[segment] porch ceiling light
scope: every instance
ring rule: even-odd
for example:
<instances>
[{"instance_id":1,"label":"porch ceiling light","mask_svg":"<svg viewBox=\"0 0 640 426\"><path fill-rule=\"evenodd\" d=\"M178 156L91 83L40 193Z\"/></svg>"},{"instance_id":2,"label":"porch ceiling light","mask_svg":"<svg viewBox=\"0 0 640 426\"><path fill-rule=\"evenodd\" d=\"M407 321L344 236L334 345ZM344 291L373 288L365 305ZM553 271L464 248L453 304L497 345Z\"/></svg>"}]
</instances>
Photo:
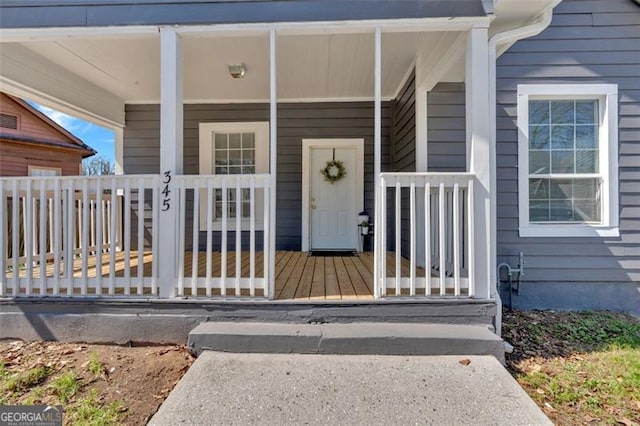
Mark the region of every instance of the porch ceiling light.
<instances>
[{"instance_id":1,"label":"porch ceiling light","mask_svg":"<svg viewBox=\"0 0 640 426\"><path fill-rule=\"evenodd\" d=\"M228 69L230 74L232 78L237 79L243 79L245 75L247 68L245 64L243 63L239 63L241 64L234 64L228 65Z\"/></svg>"}]
</instances>

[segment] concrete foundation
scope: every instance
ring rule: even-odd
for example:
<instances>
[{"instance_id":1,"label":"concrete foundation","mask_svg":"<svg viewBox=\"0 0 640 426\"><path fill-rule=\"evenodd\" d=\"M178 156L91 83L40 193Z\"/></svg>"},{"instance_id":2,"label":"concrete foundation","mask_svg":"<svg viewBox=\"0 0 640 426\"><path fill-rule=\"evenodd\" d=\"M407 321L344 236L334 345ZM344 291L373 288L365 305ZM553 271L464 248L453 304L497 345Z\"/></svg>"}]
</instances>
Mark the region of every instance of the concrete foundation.
<instances>
[{"instance_id":1,"label":"concrete foundation","mask_svg":"<svg viewBox=\"0 0 640 426\"><path fill-rule=\"evenodd\" d=\"M235 322L266 322L290 324L369 322L382 323L415 323L473 325L493 329L496 313L495 301L457 300L386 300L362 303L346 303L324 302L316 303L253 301L222 302L179 300L122 300L54 298L32 299L0 299L0 338L17 338L27 340L46 340L112 343L165 343L186 344L189 332L202 322L212 321Z\"/></svg>"}]
</instances>

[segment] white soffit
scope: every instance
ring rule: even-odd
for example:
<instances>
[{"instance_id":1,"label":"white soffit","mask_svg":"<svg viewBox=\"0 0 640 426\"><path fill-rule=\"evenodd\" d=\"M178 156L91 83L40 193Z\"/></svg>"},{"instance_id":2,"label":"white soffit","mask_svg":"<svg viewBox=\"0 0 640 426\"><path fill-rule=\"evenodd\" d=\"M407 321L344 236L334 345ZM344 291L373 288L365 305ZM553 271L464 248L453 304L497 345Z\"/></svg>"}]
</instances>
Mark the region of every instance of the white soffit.
<instances>
[{"instance_id":1,"label":"white soffit","mask_svg":"<svg viewBox=\"0 0 640 426\"><path fill-rule=\"evenodd\" d=\"M278 99L356 99L373 97L373 77L374 51L373 34L347 34L281 35L277 41ZM84 39L72 38L55 41L34 41L21 44L47 60L131 103L159 101L159 70L160 48L158 35L142 35L129 38L120 37ZM194 37L183 38L185 100L195 102L202 101L229 100L247 101L269 99L269 58L268 39L266 35ZM441 47L444 32L404 33L383 33L382 44L382 98L393 98L419 51L428 52ZM229 75L227 65L242 62L248 66L245 79L234 80ZM464 74L452 71L450 77Z\"/></svg>"}]
</instances>

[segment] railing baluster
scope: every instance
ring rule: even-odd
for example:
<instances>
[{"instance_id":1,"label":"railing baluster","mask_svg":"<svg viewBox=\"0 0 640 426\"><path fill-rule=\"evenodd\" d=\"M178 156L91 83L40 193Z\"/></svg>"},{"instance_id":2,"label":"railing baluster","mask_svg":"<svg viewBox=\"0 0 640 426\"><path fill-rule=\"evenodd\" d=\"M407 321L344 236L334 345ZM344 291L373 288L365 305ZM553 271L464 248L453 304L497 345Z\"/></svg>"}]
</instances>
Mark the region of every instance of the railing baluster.
<instances>
[{"instance_id":1,"label":"railing baluster","mask_svg":"<svg viewBox=\"0 0 640 426\"><path fill-rule=\"evenodd\" d=\"M178 223L177 236L178 234L178 296L183 297L184 293L185 258L185 237L186 239L185 231L186 227L185 223L186 215L186 197L185 182L183 178L178 181L179 200Z\"/></svg>"},{"instance_id":2,"label":"railing baluster","mask_svg":"<svg viewBox=\"0 0 640 426\"><path fill-rule=\"evenodd\" d=\"M263 285L263 291L265 296L270 298L276 296L269 293L270 286L269 283L270 276L269 272L271 251L270 246L270 221L276 218L271 218L270 211L271 194L270 196L271 187L269 186L264 189L263 232ZM271 182L270 178L267 182Z\"/></svg>"},{"instance_id":3,"label":"railing baluster","mask_svg":"<svg viewBox=\"0 0 640 426\"><path fill-rule=\"evenodd\" d=\"M47 249L46 245L47 231L47 218L48 214L47 209L48 204L46 190L46 183L45 179L40 179L40 194L39 217L40 221L39 232L39 248L38 246L40 257L40 296L47 294Z\"/></svg>"},{"instance_id":4,"label":"railing baluster","mask_svg":"<svg viewBox=\"0 0 640 426\"><path fill-rule=\"evenodd\" d=\"M212 187L212 178L207 178L207 216L206 255L206 276L205 280L206 294L209 298L212 294L212 255L212 232L213 212L216 207L216 200L214 195L214 191Z\"/></svg>"},{"instance_id":5,"label":"railing baluster","mask_svg":"<svg viewBox=\"0 0 640 426\"><path fill-rule=\"evenodd\" d=\"M431 207L431 186L429 182L426 182L424 192L424 202L425 218L424 222L425 230L424 240L425 248L425 295L431 295Z\"/></svg>"},{"instance_id":6,"label":"railing baluster","mask_svg":"<svg viewBox=\"0 0 640 426\"><path fill-rule=\"evenodd\" d=\"M24 236L24 244L26 259L25 267L26 271L26 287L25 291L27 296L31 296L32 288L33 264L33 237L34 233L33 218L33 203L34 201L32 191L32 180L26 180L27 186L25 200L25 214L24 227L25 231Z\"/></svg>"},{"instance_id":7,"label":"railing baluster","mask_svg":"<svg viewBox=\"0 0 640 426\"><path fill-rule=\"evenodd\" d=\"M67 224L68 226L66 234L67 237L66 242L65 259L67 286L67 296L73 295L74 289L74 244L75 222L75 191L73 179L67 179Z\"/></svg>"},{"instance_id":8,"label":"railing baluster","mask_svg":"<svg viewBox=\"0 0 640 426\"><path fill-rule=\"evenodd\" d=\"M120 243L124 250L124 295L131 295L132 278L131 280L131 183L129 179L124 179L124 226L122 227L121 238L125 241L121 241Z\"/></svg>"},{"instance_id":9,"label":"railing baluster","mask_svg":"<svg viewBox=\"0 0 640 426\"><path fill-rule=\"evenodd\" d=\"M227 224L228 216L228 195L227 180L225 177L222 184L222 213L221 226L222 224L221 232L221 274L220 278L221 286L221 295L226 296L227 267L227 240L228 222Z\"/></svg>"},{"instance_id":10,"label":"railing baluster","mask_svg":"<svg viewBox=\"0 0 640 426\"><path fill-rule=\"evenodd\" d=\"M442 296L446 295L446 242L445 237L446 239L445 202L445 189L444 182L441 181L439 185L439 261L440 295Z\"/></svg>"},{"instance_id":11,"label":"railing baluster","mask_svg":"<svg viewBox=\"0 0 640 426\"><path fill-rule=\"evenodd\" d=\"M13 270L12 293L12 297L17 297L19 289L19 259L20 255L19 240L19 226L21 221L21 217L19 208L21 203L21 199L19 191L18 180L13 180L12 197L12 266Z\"/></svg>"},{"instance_id":12,"label":"railing baluster","mask_svg":"<svg viewBox=\"0 0 640 426\"><path fill-rule=\"evenodd\" d=\"M250 296L255 296L255 227L255 176L251 176L250 179L250 225L250 271L249 276Z\"/></svg>"},{"instance_id":13,"label":"railing baluster","mask_svg":"<svg viewBox=\"0 0 640 426\"><path fill-rule=\"evenodd\" d=\"M137 203L138 201L137 210L137 287L136 294L139 296L143 294L144 288L144 226L145 204L145 187L143 179L139 177L137 188Z\"/></svg>"},{"instance_id":14,"label":"railing baluster","mask_svg":"<svg viewBox=\"0 0 640 426\"><path fill-rule=\"evenodd\" d=\"M96 258L95 260L96 264L96 286L95 291L96 295L102 295L102 282L103 278L102 263L103 229L104 213L105 210L103 200L103 190L102 183L104 178L98 177L96 180L96 200L95 204L96 210L96 242L95 246Z\"/></svg>"},{"instance_id":15,"label":"railing baluster","mask_svg":"<svg viewBox=\"0 0 640 426\"><path fill-rule=\"evenodd\" d=\"M53 197L54 205L54 234L52 251L53 253L53 279L54 283L53 288L53 295L55 296L59 295L60 283L60 265L61 243L61 220L62 222L61 213L61 180L56 177L54 184L54 199Z\"/></svg>"},{"instance_id":16,"label":"railing baluster","mask_svg":"<svg viewBox=\"0 0 640 426\"><path fill-rule=\"evenodd\" d=\"M380 291L382 296L387 296L387 218L388 214L387 209L387 197L388 193L386 179L382 176L380 184L381 185L380 192L380 204L381 214L378 215L380 223L373 225L379 228L379 246L380 254L379 259L380 270L382 282Z\"/></svg>"},{"instance_id":17,"label":"railing baluster","mask_svg":"<svg viewBox=\"0 0 640 426\"><path fill-rule=\"evenodd\" d=\"M401 281L402 277L401 268L401 183L397 179L395 187L395 288L395 295L401 295Z\"/></svg>"},{"instance_id":18,"label":"railing baluster","mask_svg":"<svg viewBox=\"0 0 640 426\"><path fill-rule=\"evenodd\" d=\"M235 267L235 296L237 297L241 296L240 281L241 277L242 257L241 249L242 249L241 239L242 233L242 197L243 199L240 175L237 176L235 189L236 193L236 200L235 204L236 208L235 235L235 256L236 260Z\"/></svg>"},{"instance_id":19,"label":"railing baluster","mask_svg":"<svg viewBox=\"0 0 640 426\"><path fill-rule=\"evenodd\" d=\"M191 297L197 297L197 292L198 268L199 264L199 241L200 201L201 191L199 185L200 180L196 180L193 191L194 202L193 203L192 244L192 266L191 289Z\"/></svg>"},{"instance_id":20,"label":"railing baluster","mask_svg":"<svg viewBox=\"0 0 640 426\"><path fill-rule=\"evenodd\" d=\"M82 185L82 220L83 226L81 227L82 231L82 281L81 294L86 296L88 289L88 272L89 232L89 228L88 224L89 220L89 196L88 179L84 178Z\"/></svg>"},{"instance_id":21,"label":"railing baluster","mask_svg":"<svg viewBox=\"0 0 640 426\"><path fill-rule=\"evenodd\" d=\"M475 297L475 277L474 273L475 267L475 263L474 224L473 205L474 207L474 179L470 178L468 181L468 191L467 189L468 197L467 207L468 227L468 272L469 288L468 292L469 297Z\"/></svg>"},{"instance_id":22,"label":"railing baluster","mask_svg":"<svg viewBox=\"0 0 640 426\"><path fill-rule=\"evenodd\" d=\"M459 238L460 232L459 228L460 226L459 220L460 216L459 191L459 184L455 182L453 189L453 235L452 239L453 249L454 289L454 296L460 296L460 242Z\"/></svg>"},{"instance_id":23,"label":"railing baluster","mask_svg":"<svg viewBox=\"0 0 640 426\"><path fill-rule=\"evenodd\" d=\"M416 218L415 185L415 178L412 178L410 185L410 228L409 226L410 237L410 295L415 297L416 291L416 224Z\"/></svg>"},{"instance_id":24,"label":"railing baluster","mask_svg":"<svg viewBox=\"0 0 640 426\"><path fill-rule=\"evenodd\" d=\"M158 289L158 282L159 260L157 256L158 250L158 242L160 229L159 228L159 191L158 189L161 184L161 180L160 176L156 176L153 181L152 200L151 204L152 208L152 285L151 292L153 296L157 295Z\"/></svg>"},{"instance_id":25,"label":"railing baluster","mask_svg":"<svg viewBox=\"0 0 640 426\"><path fill-rule=\"evenodd\" d=\"M109 226L108 233L109 231L109 258L110 262L109 267L109 287L108 291L110 295L115 295L116 285L116 244L117 222L116 223L117 215L118 202L117 193L117 182L114 176L111 180L111 184Z\"/></svg>"}]
</instances>

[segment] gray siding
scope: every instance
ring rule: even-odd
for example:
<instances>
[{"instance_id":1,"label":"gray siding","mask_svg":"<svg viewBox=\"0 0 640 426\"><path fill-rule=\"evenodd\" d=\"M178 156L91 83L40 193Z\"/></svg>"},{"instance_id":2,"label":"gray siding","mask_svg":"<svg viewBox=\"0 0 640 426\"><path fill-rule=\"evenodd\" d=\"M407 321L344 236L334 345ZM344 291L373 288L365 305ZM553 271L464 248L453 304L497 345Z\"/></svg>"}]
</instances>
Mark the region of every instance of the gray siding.
<instances>
[{"instance_id":1,"label":"gray siding","mask_svg":"<svg viewBox=\"0 0 640 426\"><path fill-rule=\"evenodd\" d=\"M392 170L398 172L416 172L416 157L415 104L415 69L408 78L397 97L392 103L392 119L393 123L392 134ZM410 215L409 189L403 189L401 196L401 251L404 257L409 255ZM395 215L393 190L389 190L388 195L388 216L393 223ZM396 232L394 228L389 228L392 233Z\"/></svg>"},{"instance_id":2,"label":"gray siding","mask_svg":"<svg viewBox=\"0 0 640 426\"><path fill-rule=\"evenodd\" d=\"M428 170L435 172L466 172L466 124L465 101L465 83L438 83L428 94L427 106L428 122Z\"/></svg>"},{"instance_id":3,"label":"gray siding","mask_svg":"<svg viewBox=\"0 0 640 426\"><path fill-rule=\"evenodd\" d=\"M374 110L372 102L354 103L318 103L278 104L277 216L277 249L299 250L301 246L302 162L302 138L365 138L365 209L372 213L374 209L374 187L373 183L374 161ZM125 173L159 173L159 105L126 105L126 124L124 136L124 162ZM184 106L184 174L199 174L198 124L202 122L255 121L269 121L269 106L265 104L190 104ZM391 105L384 102L382 113L382 170L389 170L391 121ZM191 230L190 216L188 213L186 227ZM191 202L188 196L187 205Z\"/></svg>"},{"instance_id":4,"label":"gray siding","mask_svg":"<svg viewBox=\"0 0 640 426\"><path fill-rule=\"evenodd\" d=\"M3 0L0 4L0 28L62 27L105 26L119 25L214 24L268 22L313 21L416 18L462 16L484 16L492 11L493 2L486 0L459 0L448 2L437 0L371 0L366 2L366 8L361 0L271 0L267 1L251 0L154 0L148 1L118 0Z\"/></svg>"},{"instance_id":5,"label":"gray siding","mask_svg":"<svg viewBox=\"0 0 640 426\"><path fill-rule=\"evenodd\" d=\"M526 271L523 295L538 287L548 295L533 304L522 301L527 307L560 306L568 307L581 290L595 302L590 306L607 307L607 299L594 299L596 292L586 290L598 284L640 281L640 7L628 0L565 0L555 9L552 24L538 36L518 42L499 58L497 72L497 189L498 261L516 262L516 254L521 251L525 253ZM516 90L518 84L538 84L542 83L616 83L619 89L619 152L620 224L621 238L519 238L518 233ZM580 283L573 286L574 294L559 291L567 283ZM634 303L640 304L640 298L636 293ZM554 283L558 291L554 293Z\"/></svg>"}]
</instances>

